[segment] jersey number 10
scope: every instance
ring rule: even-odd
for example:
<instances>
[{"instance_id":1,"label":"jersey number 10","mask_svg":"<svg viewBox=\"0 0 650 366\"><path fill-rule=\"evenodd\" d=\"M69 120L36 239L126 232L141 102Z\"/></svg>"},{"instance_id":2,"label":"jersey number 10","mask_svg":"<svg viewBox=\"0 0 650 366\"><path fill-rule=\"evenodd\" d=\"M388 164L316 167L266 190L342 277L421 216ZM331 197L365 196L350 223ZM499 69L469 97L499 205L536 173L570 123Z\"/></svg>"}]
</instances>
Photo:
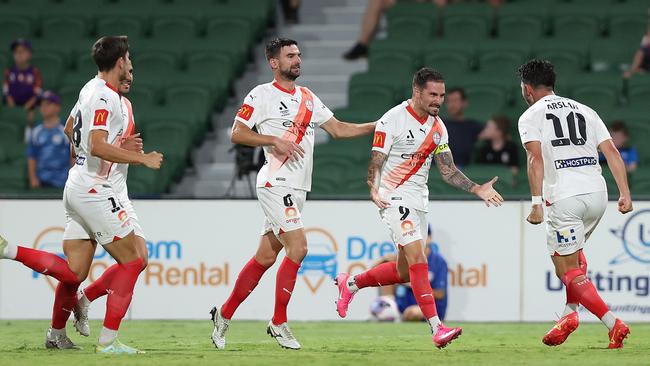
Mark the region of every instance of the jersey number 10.
<instances>
[{"instance_id":1,"label":"jersey number 10","mask_svg":"<svg viewBox=\"0 0 650 366\"><path fill-rule=\"evenodd\" d=\"M569 132L569 138L566 139L560 118L553 114L546 114L546 120L552 120L555 134L557 138L550 141L553 147L562 146L567 146L571 144L576 145L583 145L587 142L586 127L586 122L584 116L579 113L570 112L567 117L566 120ZM579 131L580 137L577 134Z\"/></svg>"}]
</instances>

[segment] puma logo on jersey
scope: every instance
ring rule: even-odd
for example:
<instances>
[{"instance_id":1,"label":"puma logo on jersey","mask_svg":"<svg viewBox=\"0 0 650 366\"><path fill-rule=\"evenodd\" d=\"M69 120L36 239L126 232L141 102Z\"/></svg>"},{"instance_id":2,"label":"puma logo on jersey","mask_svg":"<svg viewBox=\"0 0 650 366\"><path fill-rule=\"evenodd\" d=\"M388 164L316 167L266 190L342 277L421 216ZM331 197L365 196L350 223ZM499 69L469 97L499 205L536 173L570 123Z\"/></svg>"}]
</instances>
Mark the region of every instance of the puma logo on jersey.
<instances>
[{"instance_id":1,"label":"puma logo on jersey","mask_svg":"<svg viewBox=\"0 0 650 366\"><path fill-rule=\"evenodd\" d=\"M100 101L104 101L107 105L108 104L107 99L103 98L100 98Z\"/></svg>"}]
</instances>

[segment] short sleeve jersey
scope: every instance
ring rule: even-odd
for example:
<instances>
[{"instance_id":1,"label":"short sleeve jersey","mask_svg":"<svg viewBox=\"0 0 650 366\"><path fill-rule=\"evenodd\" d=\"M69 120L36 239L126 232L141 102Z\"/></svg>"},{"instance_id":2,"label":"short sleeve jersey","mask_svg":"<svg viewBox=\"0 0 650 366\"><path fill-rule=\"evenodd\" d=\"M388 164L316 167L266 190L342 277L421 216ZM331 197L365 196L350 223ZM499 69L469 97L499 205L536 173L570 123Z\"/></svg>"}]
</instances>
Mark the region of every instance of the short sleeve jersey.
<instances>
[{"instance_id":1,"label":"short sleeve jersey","mask_svg":"<svg viewBox=\"0 0 650 366\"><path fill-rule=\"evenodd\" d=\"M522 143L537 141L541 143L544 166L543 191L544 199L551 203L571 196L607 190L605 181L601 174L601 168L598 161L598 145L611 137L604 123L595 111L587 106L573 100L556 95L550 95L541 99L527 109L521 116L518 123L518 127Z\"/></svg>"},{"instance_id":2,"label":"short sleeve jersey","mask_svg":"<svg viewBox=\"0 0 650 366\"><path fill-rule=\"evenodd\" d=\"M411 107L407 100L385 113L376 125L372 149L387 155L387 159L382 168L380 179L379 195L393 205L401 205L425 212L428 212L428 188L427 184L429 172L434 155L449 151L449 142L447 130L440 118L431 116L420 118Z\"/></svg>"},{"instance_id":3,"label":"short sleeve jersey","mask_svg":"<svg viewBox=\"0 0 650 366\"><path fill-rule=\"evenodd\" d=\"M305 150L305 156L297 161L289 161L273 153L272 147L264 146L265 163L258 173L257 180L257 187L285 186L301 190L310 191L313 162L314 138L315 128L332 118L333 114L321 101L318 97L305 87L296 86L292 91L284 89L276 81L257 86L247 95L235 119L251 128L256 127L260 134L274 136L297 143Z\"/></svg>"},{"instance_id":4,"label":"short sleeve jersey","mask_svg":"<svg viewBox=\"0 0 650 366\"><path fill-rule=\"evenodd\" d=\"M127 129L128 121L127 112L116 89L101 78L95 77L86 84L80 92L78 100L72 111L71 115L74 119L73 128L73 137L72 141L77 158L74 166L70 171L67 184L82 188L87 188L99 184L111 184L109 177L114 164L90 154L90 132L94 130L102 130L108 132L107 142L115 145L119 144L121 137Z\"/></svg>"}]
</instances>

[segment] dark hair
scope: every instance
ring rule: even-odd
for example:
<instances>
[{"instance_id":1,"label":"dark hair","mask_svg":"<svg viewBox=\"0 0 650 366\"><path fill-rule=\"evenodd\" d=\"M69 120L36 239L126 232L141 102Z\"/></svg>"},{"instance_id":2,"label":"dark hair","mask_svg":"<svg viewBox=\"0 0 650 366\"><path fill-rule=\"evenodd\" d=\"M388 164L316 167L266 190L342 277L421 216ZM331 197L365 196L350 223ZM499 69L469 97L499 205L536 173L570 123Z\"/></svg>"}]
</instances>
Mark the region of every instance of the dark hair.
<instances>
[{"instance_id":1,"label":"dark hair","mask_svg":"<svg viewBox=\"0 0 650 366\"><path fill-rule=\"evenodd\" d=\"M297 41L291 39L283 38L274 38L267 43L265 49L265 55L268 61L272 58L277 58L280 51L284 46L298 45Z\"/></svg>"},{"instance_id":2,"label":"dark hair","mask_svg":"<svg viewBox=\"0 0 650 366\"><path fill-rule=\"evenodd\" d=\"M447 96L448 96L453 93L459 93L463 101L467 100L467 96L465 90L461 87L453 87L447 91Z\"/></svg>"},{"instance_id":3,"label":"dark hair","mask_svg":"<svg viewBox=\"0 0 650 366\"><path fill-rule=\"evenodd\" d=\"M419 70L415 73L413 77L412 86L422 90L425 86L428 81L443 83L444 81L443 76L437 71L430 68L424 67Z\"/></svg>"},{"instance_id":4,"label":"dark hair","mask_svg":"<svg viewBox=\"0 0 650 366\"><path fill-rule=\"evenodd\" d=\"M95 42L92 48L92 57L99 71L108 71L112 69L120 58L125 57L129 49L128 40L128 36L105 36Z\"/></svg>"},{"instance_id":5,"label":"dark hair","mask_svg":"<svg viewBox=\"0 0 650 366\"><path fill-rule=\"evenodd\" d=\"M523 83L528 84L536 88L541 86L553 89L555 88L556 75L553 64L546 60L533 59L524 64L517 69Z\"/></svg>"},{"instance_id":6,"label":"dark hair","mask_svg":"<svg viewBox=\"0 0 650 366\"><path fill-rule=\"evenodd\" d=\"M629 136L629 131L626 125L623 121L618 120L612 123L610 128L612 132L620 132L627 136Z\"/></svg>"},{"instance_id":7,"label":"dark hair","mask_svg":"<svg viewBox=\"0 0 650 366\"><path fill-rule=\"evenodd\" d=\"M503 135L507 140L510 136L510 121L508 117L502 116L494 116L494 117L490 119L495 123L496 127Z\"/></svg>"}]
</instances>

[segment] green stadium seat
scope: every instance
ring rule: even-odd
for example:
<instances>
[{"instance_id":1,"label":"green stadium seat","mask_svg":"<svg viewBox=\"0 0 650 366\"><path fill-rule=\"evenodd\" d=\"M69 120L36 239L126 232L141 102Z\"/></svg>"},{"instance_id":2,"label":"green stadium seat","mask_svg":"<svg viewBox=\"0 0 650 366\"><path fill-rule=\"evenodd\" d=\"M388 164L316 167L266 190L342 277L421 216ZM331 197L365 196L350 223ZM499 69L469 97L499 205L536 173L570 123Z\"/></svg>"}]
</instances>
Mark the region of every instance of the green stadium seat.
<instances>
[{"instance_id":1,"label":"green stadium seat","mask_svg":"<svg viewBox=\"0 0 650 366\"><path fill-rule=\"evenodd\" d=\"M622 43L618 40L608 39L603 40L597 40L590 42L589 49L591 64L591 70L598 72L610 72L619 74L628 69L632 59L638 48L638 42L630 43Z\"/></svg>"},{"instance_id":2,"label":"green stadium seat","mask_svg":"<svg viewBox=\"0 0 650 366\"><path fill-rule=\"evenodd\" d=\"M537 53L536 57L547 60L553 63L556 72L559 78L569 75L573 75L586 72L586 64L584 58L581 58L579 54L569 53L563 50L549 50Z\"/></svg>"},{"instance_id":3,"label":"green stadium seat","mask_svg":"<svg viewBox=\"0 0 650 366\"><path fill-rule=\"evenodd\" d=\"M349 89L348 98L348 105L352 108L362 108L376 110L384 110L386 111L391 108L397 103L393 89L384 86L370 85L351 85Z\"/></svg>"},{"instance_id":4,"label":"green stadium seat","mask_svg":"<svg viewBox=\"0 0 650 366\"><path fill-rule=\"evenodd\" d=\"M0 18L0 29L3 29L0 33L0 44L3 49L8 47L11 42L16 39L19 38L31 39L33 34L33 29L31 21L27 18L7 16L3 14Z\"/></svg>"},{"instance_id":5,"label":"green stadium seat","mask_svg":"<svg viewBox=\"0 0 650 366\"><path fill-rule=\"evenodd\" d=\"M155 90L150 88L145 85L140 85L136 82L134 82L127 96L126 96L132 104L134 108L141 106L154 107L160 104L157 96Z\"/></svg>"},{"instance_id":6,"label":"green stadium seat","mask_svg":"<svg viewBox=\"0 0 650 366\"><path fill-rule=\"evenodd\" d=\"M5 105L2 105L0 111L0 121L6 123L14 125L21 129L24 129L27 120L27 116L26 112L23 108L17 107L13 108L9 108Z\"/></svg>"},{"instance_id":7,"label":"green stadium seat","mask_svg":"<svg viewBox=\"0 0 650 366\"><path fill-rule=\"evenodd\" d=\"M487 50L480 53L478 59L479 69L481 73L495 77L514 77L517 69L521 65L526 61L526 57L521 53L513 51L498 50L490 51Z\"/></svg>"},{"instance_id":8,"label":"green stadium seat","mask_svg":"<svg viewBox=\"0 0 650 366\"><path fill-rule=\"evenodd\" d=\"M511 168L507 166L495 164L473 164L463 167L463 172L474 181L481 184L490 180L496 176L500 177L494 186L497 191L512 190L515 183Z\"/></svg>"},{"instance_id":9,"label":"green stadium seat","mask_svg":"<svg viewBox=\"0 0 650 366\"><path fill-rule=\"evenodd\" d=\"M499 39L517 41L533 41L543 37L545 32L543 21L539 18L532 16L502 16L498 19L497 26L497 32Z\"/></svg>"},{"instance_id":10,"label":"green stadium seat","mask_svg":"<svg viewBox=\"0 0 650 366\"><path fill-rule=\"evenodd\" d=\"M52 17L44 19L41 26L42 36L44 39L52 41L59 41L68 42L74 40L84 39L89 36L86 24L84 20L66 17Z\"/></svg>"},{"instance_id":11,"label":"green stadium seat","mask_svg":"<svg viewBox=\"0 0 650 366\"><path fill-rule=\"evenodd\" d=\"M248 45L254 41L255 35L254 30L249 21L241 18L227 18L223 17L210 20L206 26L206 39L217 42L227 40L230 42L238 42L243 47L248 48Z\"/></svg>"},{"instance_id":12,"label":"green stadium seat","mask_svg":"<svg viewBox=\"0 0 650 366\"><path fill-rule=\"evenodd\" d=\"M114 16L98 19L96 30L98 37L109 35L127 35L130 39L143 37L144 33L144 26L142 21L136 17Z\"/></svg>"},{"instance_id":13,"label":"green stadium seat","mask_svg":"<svg viewBox=\"0 0 650 366\"><path fill-rule=\"evenodd\" d=\"M508 103L508 95L503 89L497 86L489 85L465 85L464 88L469 102L464 114L468 117L475 118L480 121L484 122L500 111L505 108Z\"/></svg>"},{"instance_id":14,"label":"green stadium seat","mask_svg":"<svg viewBox=\"0 0 650 366\"><path fill-rule=\"evenodd\" d=\"M475 17L484 19L488 22L492 22L494 15L494 8L485 3L459 2L452 2L443 8L442 9L442 18L453 17Z\"/></svg>"},{"instance_id":15,"label":"green stadium seat","mask_svg":"<svg viewBox=\"0 0 650 366\"><path fill-rule=\"evenodd\" d=\"M572 99L577 101L590 107L596 111L610 111L615 109L618 104L618 95L615 89L609 88L595 88L591 86L575 87L571 93Z\"/></svg>"},{"instance_id":16,"label":"green stadium seat","mask_svg":"<svg viewBox=\"0 0 650 366\"><path fill-rule=\"evenodd\" d=\"M27 179L26 164L24 161L22 164L10 163L0 163L0 186L3 191L17 191L19 192L27 188Z\"/></svg>"},{"instance_id":17,"label":"green stadium seat","mask_svg":"<svg viewBox=\"0 0 650 366\"><path fill-rule=\"evenodd\" d=\"M445 51L446 52L431 53L427 53L424 58L424 65L432 68L442 73L443 77L449 79L466 74L471 71L471 59L461 52Z\"/></svg>"},{"instance_id":18,"label":"green stadium seat","mask_svg":"<svg viewBox=\"0 0 650 366\"><path fill-rule=\"evenodd\" d=\"M439 17L439 9L436 5L431 3L407 2L398 2L386 11L386 15L389 23L393 18L408 17L425 17L433 21Z\"/></svg>"},{"instance_id":19,"label":"green stadium seat","mask_svg":"<svg viewBox=\"0 0 650 366\"><path fill-rule=\"evenodd\" d=\"M32 64L40 69L43 82L43 89L52 89L56 90L58 87L60 78L65 68L65 60L58 54L46 52L35 52L32 58Z\"/></svg>"},{"instance_id":20,"label":"green stadium seat","mask_svg":"<svg viewBox=\"0 0 650 366\"><path fill-rule=\"evenodd\" d=\"M443 35L445 39L449 40L470 41L474 41L486 39L488 37L490 28L489 23L485 18L479 17L453 16L445 16L443 19Z\"/></svg>"},{"instance_id":21,"label":"green stadium seat","mask_svg":"<svg viewBox=\"0 0 650 366\"><path fill-rule=\"evenodd\" d=\"M153 20L152 27L152 37L156 39L165 40L171 43L181 42L193 39L197 37L198 33L196 22L192 19L173 17L175 18L165 18Z\"/></svg>"},{"instance_id":22,"label":"green stadium seat","mask_svg":"<svg viewBox=\"0 0 650 366\"><path fill-rule=\"evenodd\" d=\"M425 44L423 51L424 55L447 53L452 53L463 54L470 62L471 67L473 67L473 62L477 52L477 44L470 41L459 42L454 40L436 39ZM422 49L422 45L418 45L420 49ZM484 42L480 42L482 45Z\"/></svg>"},{"instance_id":23,"label":"green stadium seat","mask_svg":"<svg viewBox=\"0 0 650 366\"><path fill-rule=\"evenodd\" d=\"M635 107L641 107L639 108L647 107L650 101L650 85L634 85L636 86L629 87L627 93L628 102L630 106Z\"/></svg>"},{"instance_id":24,"label":"green stadium seat","mask_svg":"<svg viewBox=\"0 0 650 366\"><path fill-rule=\"evenodd\" d=\"M418 60L403 54L399 54L391 52L375 52L370 55L368 63L369 65L369 71L372 73L387 73L406 74L404 75L412 74L419 66Z\"/></svg>"},{"instance_id":25,"label":"green stadium seat","mask_svg":"<svg viewBox=\"0 0 650 366\"><path fill-rule=\"evenodd\" d=\"M133 65L135 78L142 82L154 85L159 88L165 85L165 79L178 72L177 64L174 56L163 52L152 51L150 52L134 53Z\"/></svg>"},{"instance_id":26,"label":"green stadium seat","mask_svg":"<svg viewBox=\"0 0 650 366\"><path fill-rule=\"evenodd\" d=\"M559 16L554 19L553 32L555 37L567 40L582 41L599 37L602 32L597 18L568 16Z\"/></svg>"},{"instance_id":27,"label":"green stadium seat","mask_svg":"<svg viewBox=\"0 0 650 366\"><path fill-rule=\"evenodd\" d=\"M336 181L337 185L341 185L345 177L352 168L353 164L349 159L333 156L328 157L324 156L320 156L314 159L314 170L315 178L319 178L325 176Z\"/></svg>"},{"instance_id":28,"label":"green stadium seat","mask_svg":"<svg viewBox=\"0 0 650 366\"><path fill-rule=\"evenodd\" d=\"M2 145L6 144L8 145L24 140L24 127L22 129L14 123L5 123L4 121L0 121L0 141L2 141Z\"/></svg>"},{"instance_id":29,"label":"green stadium seat","mask_svg":"<svg viewBox=\"0 0 650 366\"><path fill-rule=\"evenodd\" d=\"M394 17L389 20L388 27L388 37L392 39L407 40L411 41L432 38L434 35L434 22L430 18L422 17L401 16L399 17Z\"/></svg>"},{"instance_id":30,"label":"green stadium seat","mask_svg":"<svg viewBox=\"0 0 650 366\"><path fill-rule=\"evenodd\" d=\"M419 59L422 52L422 45L418 42L406 42L402 39L396 39L387 38L379 40L372 41L369 47L369 54L371 55L374 53L398 53L406 55L414 59Z\"/></svg>"},{"instance_id":31,"label":"green stadium seat","mask_svg":"<svg viewBox=\"0 0 650 366\"><path fill-rule=\"evenodd\" d=\"M646 10L645 14L643 13L636 15L625 15L615 16L610 19L609 28L609 38L621 42L630 42L633 44L637 44L645 33L648 26L648 11Z\"/></svg>"},{"instance_id":32,"label":"green stadium seat","mask_svg":"<svg viewBox=\"0 0 650 366\"><path fill-rule=\"evenodd\" d=\"M199 87L185 86L175 86L167 89L165 93L165 102L166 106L186 111L186 113L196 119L204 121L208 121L208 114L211 108L209 94L205 89Z\"/></svg>"},{"instance_id":33,"label":"green stadium seat","mask_svg":"<svg viewBox=\"0 0 650 366\"><path fill-rule=\"evenodd\" d=\"M63 86L57 93L61 99L61 115L65 117L65 116L69 115L72 109L78 100L80 91L83 85L69 85L67 86Z\"/></svg>"}]
</instances>

